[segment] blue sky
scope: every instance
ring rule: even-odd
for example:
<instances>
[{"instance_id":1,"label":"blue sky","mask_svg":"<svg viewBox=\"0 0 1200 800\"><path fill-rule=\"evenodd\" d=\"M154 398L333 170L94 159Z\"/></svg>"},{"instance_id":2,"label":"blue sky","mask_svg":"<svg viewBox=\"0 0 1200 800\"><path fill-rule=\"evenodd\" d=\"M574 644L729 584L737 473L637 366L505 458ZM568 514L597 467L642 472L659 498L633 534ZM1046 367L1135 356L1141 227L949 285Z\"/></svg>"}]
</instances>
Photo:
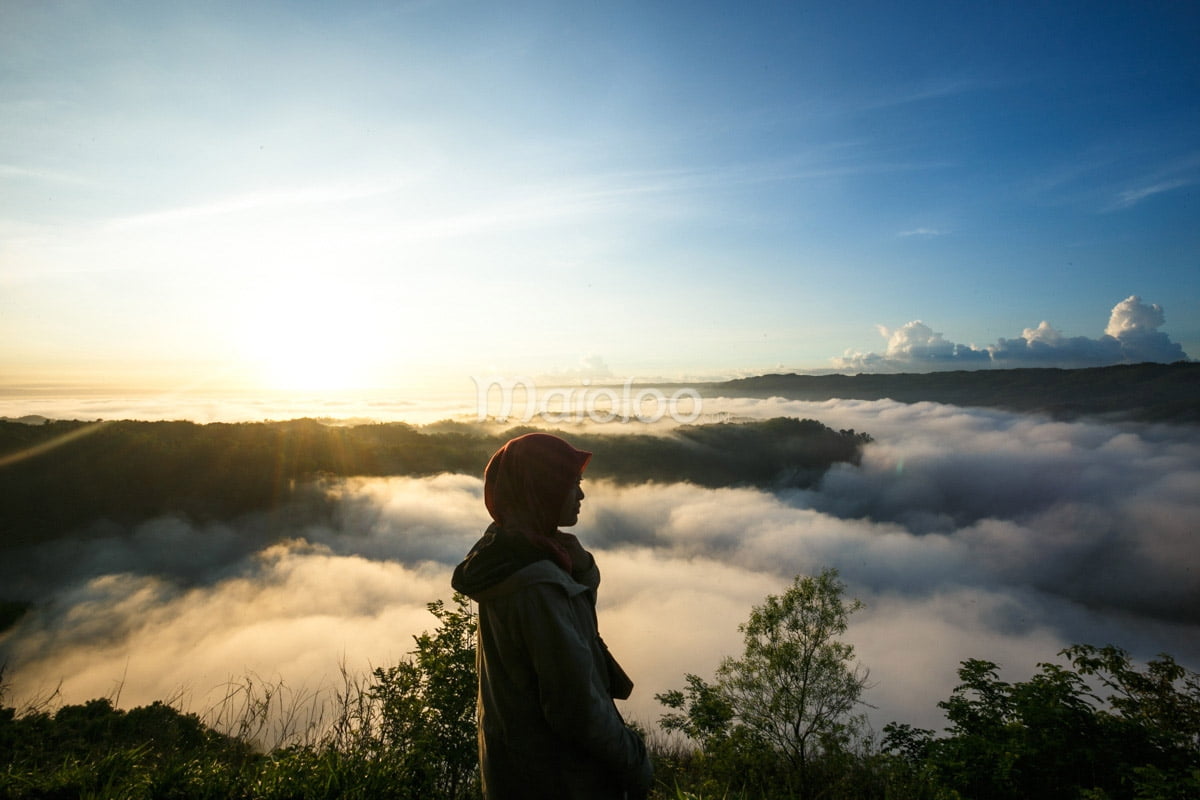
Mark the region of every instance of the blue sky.
<instances>
[{"instance_id":1,"label":"blue sky","mask_svg":"<svg viewBox=\"0 0 1200 800\"><path fill-rule=\"evenodd\" d=\"M711 376L787 370L929 369L950 366L1073 365L1200 354L1200 11L1194 3L694 3L351 2L311 3L25 2L0 5L0 381L238 381L268 387L402 386L424 376L514 375Z\"/></svg>"}]
</instances>

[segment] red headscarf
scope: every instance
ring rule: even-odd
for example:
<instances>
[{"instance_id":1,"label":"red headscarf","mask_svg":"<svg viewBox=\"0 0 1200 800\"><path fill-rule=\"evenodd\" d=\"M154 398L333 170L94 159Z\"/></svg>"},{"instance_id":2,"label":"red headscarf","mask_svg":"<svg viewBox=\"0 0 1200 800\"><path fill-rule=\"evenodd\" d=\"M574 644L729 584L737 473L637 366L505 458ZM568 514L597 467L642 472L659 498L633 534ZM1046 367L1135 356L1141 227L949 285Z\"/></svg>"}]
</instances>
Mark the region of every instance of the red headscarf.
<instances>
[{"instance_id":1,"label":"red headscarf","mask_svg":"<svg viewBox=\"0 0 1200 800\"><path fill-rule=\"evenodd\" d=\"M571 560L566 550L554 538L562 509L569 492L573 490L592 454L575 448L559 437L544 433L529 433L509 441L492 456L485 470L484 493L485 504L491 517L506 530L520 534L533 546L546 551L567 571L571 571Z\"/></svg>"}]
</instances>

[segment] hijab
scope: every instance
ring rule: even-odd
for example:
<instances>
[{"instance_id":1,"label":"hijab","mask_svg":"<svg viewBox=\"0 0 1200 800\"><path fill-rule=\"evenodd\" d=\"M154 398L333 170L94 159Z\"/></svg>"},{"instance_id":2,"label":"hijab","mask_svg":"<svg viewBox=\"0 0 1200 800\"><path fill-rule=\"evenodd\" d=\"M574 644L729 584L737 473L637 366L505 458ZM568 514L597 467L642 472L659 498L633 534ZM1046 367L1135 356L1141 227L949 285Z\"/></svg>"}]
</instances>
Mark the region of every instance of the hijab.
<instances>
[{"instance_id":1,"label":"hijab","mask_svg":"<svg viewBox=\"0 0 1200 800\"><path fill-rule=\"evenodd\" d=\"M492 456L485 470L484 491L485 506L493 520L506 530L521 535L527 543L551 556L567 572L571 572L571 559L566 550L555 538L560 515L569 492L573 491L592 454L575 448L559 437L545 433L529 433L509 441Z\"/></svg>"}]
</instances>

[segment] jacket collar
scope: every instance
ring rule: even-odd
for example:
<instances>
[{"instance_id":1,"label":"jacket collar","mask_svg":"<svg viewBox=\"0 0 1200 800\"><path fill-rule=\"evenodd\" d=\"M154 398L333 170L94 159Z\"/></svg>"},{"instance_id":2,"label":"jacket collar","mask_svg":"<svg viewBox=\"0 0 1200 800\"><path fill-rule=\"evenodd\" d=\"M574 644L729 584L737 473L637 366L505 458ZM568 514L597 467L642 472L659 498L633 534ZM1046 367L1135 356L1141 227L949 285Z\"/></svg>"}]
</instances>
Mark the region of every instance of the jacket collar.
<instances>
[{"instance_id":1,"label":"jacket collar","mask_svg":"<svg viewBox=\"0 0 1200 800\"><path fill-rule=\"evenodd\" d=\"M472 599L480 602L507 595L536 584L553 584L559 586L571 598L588 591L588 587L576 581L550 560L539 560L524 566L503 580L472 595Z\"/></svg>"}]
</instances>

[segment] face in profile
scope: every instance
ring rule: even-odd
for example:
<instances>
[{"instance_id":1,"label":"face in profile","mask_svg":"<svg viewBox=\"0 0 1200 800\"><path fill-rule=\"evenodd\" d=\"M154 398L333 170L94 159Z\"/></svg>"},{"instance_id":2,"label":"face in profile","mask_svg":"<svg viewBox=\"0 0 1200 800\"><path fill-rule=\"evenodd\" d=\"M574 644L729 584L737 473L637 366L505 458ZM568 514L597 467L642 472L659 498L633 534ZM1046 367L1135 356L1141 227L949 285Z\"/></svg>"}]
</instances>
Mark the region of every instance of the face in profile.
<instances>
[{"instance_id":1,"label":"face in profile","mask_svg":"<svg viewBox=\"0 0 1200 800\"><path fill-rule=\"evenodd\" d=\"M579 514L581 509L581 502L584 498L585 494L577 481L574 486L568 491L564 499L563 505L559 515L558 525L561 527L569 527L575 525L578 521Z\"/></svg>"}]
</instances>

